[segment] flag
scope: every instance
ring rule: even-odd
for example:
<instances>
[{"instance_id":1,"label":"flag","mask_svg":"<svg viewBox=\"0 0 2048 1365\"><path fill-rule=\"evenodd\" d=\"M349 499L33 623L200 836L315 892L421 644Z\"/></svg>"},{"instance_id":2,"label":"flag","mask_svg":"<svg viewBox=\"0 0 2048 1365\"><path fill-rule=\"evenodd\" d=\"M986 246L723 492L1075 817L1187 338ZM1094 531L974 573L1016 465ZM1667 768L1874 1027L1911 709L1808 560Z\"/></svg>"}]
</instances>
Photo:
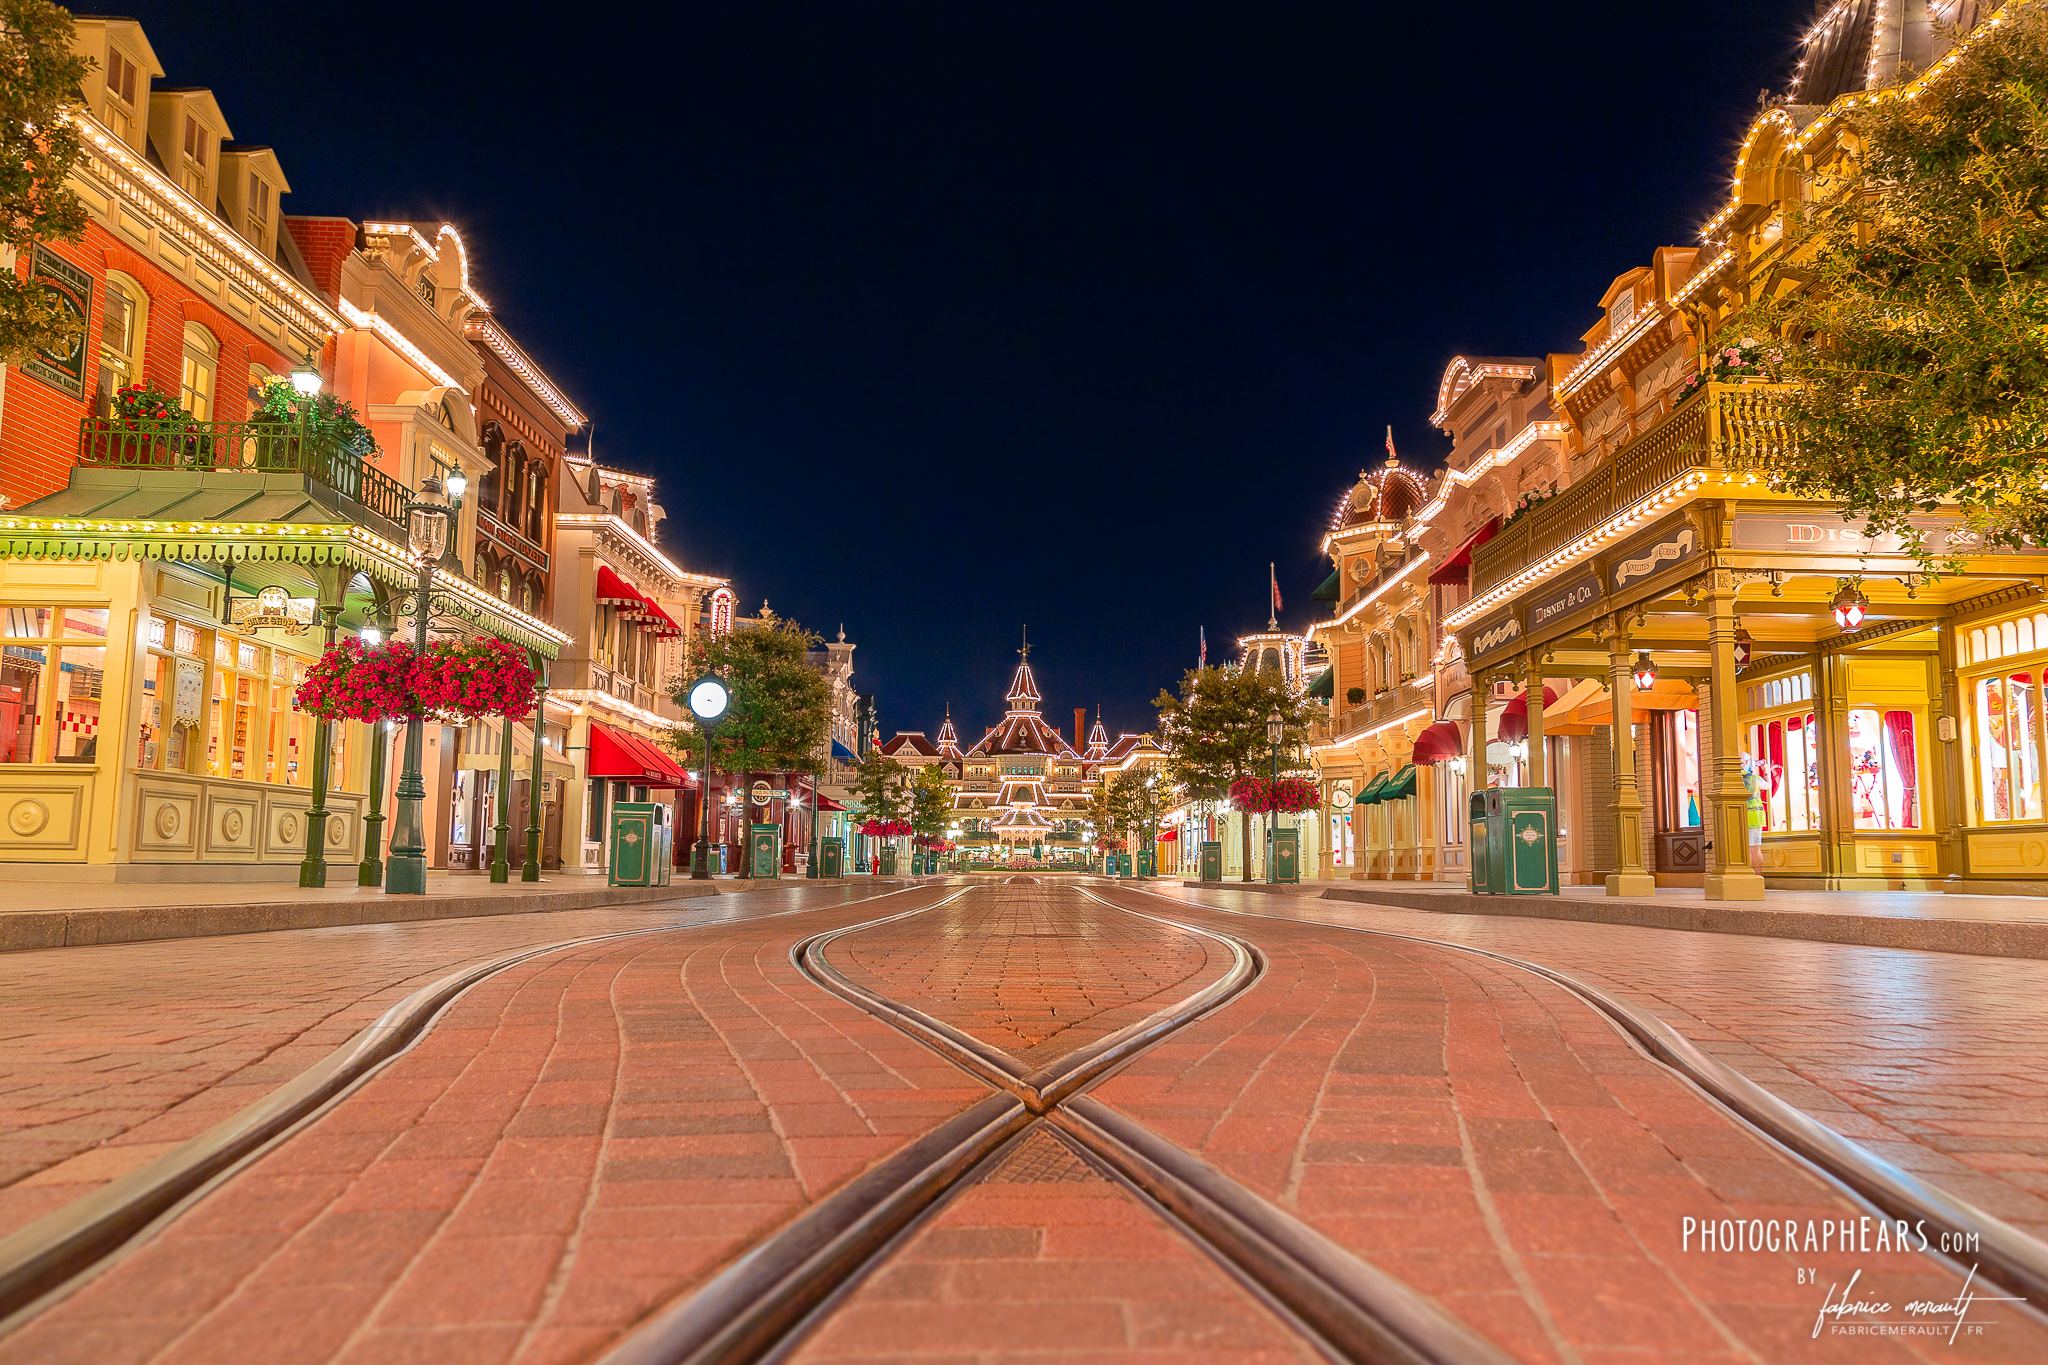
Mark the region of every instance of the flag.
<instances>
[{"instance_id":1,"label":"flag","mask_svg":"<svg viewBox=\"0 0 2048 1365\"><path fill-rule=\"evenodd\" d=\"M1273 564L1269 561L1269 578L1271 586L1273 610L1276 614L1284 609L1280 591L1277 585L1277 576Z\"/></svg>"},{"instance_id":2,"label":"flag","mask_svg":"<svg viewBox=\"0 0 2048 1365\"><path fill-rule=\"evenodd\" d=\"M1200 627L1200 649L1198 661L1198 668L1206 668L1206 636L1205 627Z\"/></svg>"},{"instance_id":3,"label":"flag","mask_svg":"<svg viewBox=\"0 0 2048 1365\"><path fill-rule=\"evenodd\" d=\"M1386 427L1386 448L1390 464L1396 463L1398 458L1396 452L1390 424Z\"/></svg>"}]
</instances>

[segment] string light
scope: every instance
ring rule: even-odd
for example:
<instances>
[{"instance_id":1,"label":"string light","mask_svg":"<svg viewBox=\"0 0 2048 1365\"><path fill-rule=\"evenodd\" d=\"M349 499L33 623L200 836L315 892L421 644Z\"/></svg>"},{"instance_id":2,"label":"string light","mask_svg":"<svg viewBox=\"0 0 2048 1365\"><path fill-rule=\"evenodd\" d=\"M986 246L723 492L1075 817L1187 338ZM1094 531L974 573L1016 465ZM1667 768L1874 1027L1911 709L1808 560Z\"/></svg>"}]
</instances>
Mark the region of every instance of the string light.
<instances>
[{"instance_id":1,"label":"string light","mask_svg":"<svg viewBox=\"0 0 2048 1365\"><path fill-rule=\"evenodd\" d=\"M466 325L467 336L484 343L498 359L516 374L565 422L574 427L581 427L588 420L512 338L489 316L471 318Z\"/></svg>"},{"instance_id":2,"label":"string light","mask_svg":"<svg viewBox=\"0 0 2048 1365\"><path fill-rule=\"evenodd\" d=\"M1495 362L1474 362L1460 355L1450 363L1440 384L1438 404L1430 420L1432 426L1443 427L1450 405L1475 383L1484 378L1497 376L1533 380L1537 377L1536 366Z\"/></svg>"}]
</instances>

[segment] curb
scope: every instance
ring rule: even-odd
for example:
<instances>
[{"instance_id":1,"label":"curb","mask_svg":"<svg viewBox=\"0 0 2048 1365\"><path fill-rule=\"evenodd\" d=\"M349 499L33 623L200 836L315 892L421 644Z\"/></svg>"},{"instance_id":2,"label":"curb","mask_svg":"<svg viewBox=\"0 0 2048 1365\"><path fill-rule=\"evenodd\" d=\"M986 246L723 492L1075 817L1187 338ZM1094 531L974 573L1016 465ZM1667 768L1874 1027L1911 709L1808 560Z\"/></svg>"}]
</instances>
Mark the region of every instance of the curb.
<instances>
[{"instance_id":1,"label":"curb","mask_svg":"<svg viewBox=\"0 0 2048 1365\"><path fill-rule=\"evenodd\" d=\"M1600 900L1545 896L1494 897L1455 892L1416 892L1370 884L1372 889L1330 888L1316 898L1446 914L1543 919L1979 956L2048 960L2048 922L1948 919L1773 910L1728 904L1676 903L1622 899ZM1182 882L1188 888L1289 893L1288 889L1253 883Z\"/></svg>"},{"instance_id":2,"label":"curb","mask_svg":"<svg viewBox=\"0 0 2048 1365\"><path fill-rule=\"evenodd\" d=\"M60 911L0 913L0 953L303 929L425 921L655 903L750 889L750 885L711 882L642 888L608 887L518 895L388 896L369 890L360 901L281 901L207 906L146 906Z\"/></svg>"}]
</instances>

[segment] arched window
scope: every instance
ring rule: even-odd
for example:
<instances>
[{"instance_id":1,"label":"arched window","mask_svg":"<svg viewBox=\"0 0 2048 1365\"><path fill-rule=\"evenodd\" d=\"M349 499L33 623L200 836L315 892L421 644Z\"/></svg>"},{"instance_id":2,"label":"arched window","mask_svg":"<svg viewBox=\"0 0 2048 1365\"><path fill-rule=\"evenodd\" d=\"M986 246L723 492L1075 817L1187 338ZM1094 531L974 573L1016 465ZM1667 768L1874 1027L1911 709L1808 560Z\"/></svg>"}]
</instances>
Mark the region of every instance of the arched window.
<instances>
[{"instance_id":1,"label":"arched window","mask_svg":"<svg viewBox=\"0 0 2048 1365\"><path fill-rule=\"evenodd\" d=\"M515 528L523 524L521 496L524 488L524 472L526 464L526 449L522 441L514 440L505 447L503 471L504 495L501 507L493 509L507 524Z\"/></svg>"},{"instance_id":2,"label":"arched window","mask_svg":"<svg viewBox=\"0 0 2048 1365\"><path fill-rule=\"evenodd\" d=\"M124 274L109 271L103 301L100 333L101 393L109 399L116 389L140 382L143 374L142 358L147 327L148 297L138 282Z\"/></svg>"},{"instance_id":3,"label":"arched window","mask_svg":"<svg viewBox=\"0 0 2048 1365\"><path fill-rule=\"evenodd\" d=\"M190 416L201 421L212 420L218 364L218 343L204 327L196 323L187 323L184 329L184 341L180 401L183 408Z\"/></svg>"},{"instance_id":4,"label":"arched window","mask_svg":"<svg viewBox=\"0 0 2048 1365\"><path fill-rule=\"evenodd\" d=\"M508 602L512 599L512 575L508 568L500 567L497 574L497 592L501 599Z\"/></svg>"},{"instance_id":5,"label":"arched window","mask_svg":"<svg viewBox=\"0 0 2048 1365\"><path fill-rule=\"evenodd\" d=\"M520 610L529 614L533 613L535 609L535 589L532 579L523 579L520 586L518 603Z\"/></svg>"},{"instance_id":6,"label":"arched window","mask_svg":"<svg viewBox=\"0 0 2048 1365\"><path fill-rule=\"evenodd\" d=\"M265 366L252 362L249 373L248 402L248 412L252 417L261 404L265 388L275 379L274 373Z\"/></svg>"},{"instance_id":7,"label":"arched window","mask_svg":"<svg viewBox=\"0 0 2048 1365\"><path fill-rule=\"evenodd\" d=\"M537 544L542 541L545 495L545 478L540 463L536 461L529 467L526 519L526 534Z\"/></svg>"}]
</instances>

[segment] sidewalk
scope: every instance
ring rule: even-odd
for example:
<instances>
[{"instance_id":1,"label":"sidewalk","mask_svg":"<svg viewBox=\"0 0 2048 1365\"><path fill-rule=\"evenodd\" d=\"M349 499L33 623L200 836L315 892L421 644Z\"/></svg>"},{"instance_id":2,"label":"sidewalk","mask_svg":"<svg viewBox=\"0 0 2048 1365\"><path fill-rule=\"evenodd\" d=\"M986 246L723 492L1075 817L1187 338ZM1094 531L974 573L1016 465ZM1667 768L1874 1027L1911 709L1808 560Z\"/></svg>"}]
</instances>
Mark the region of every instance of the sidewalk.
<instances>
[{"instance_id":1,"label":"sidewalk","mask_svg":"<svg viewBox=\"0 0 2048 1365\"><path fill-rule=\"evenodd\" d=\"M379 923L392 923L654 903L778 886L833 884L790 878L770 882L718 877L708 881L678 880L666 887L610 887L602 876L554 873L535 883L492 884L486 874L434 872L423 896L399 896L351 884L314 888L245 883L95 884L68 882L12 882L0 887L7 908L0 911L0 952ZM355 876L353 864L330 874Z\"/></svg>"},{"instance_id":2,"label":"sidewalk","mask_svg":"<svg viewBox=\"0 0 2048 1365\"><path fill-rule=\"evenodd\" d=\"M1457 882L1315 881L1288 886L1187 880L1182 886L1300 895L1440 913L1554 919L2002 957L2048 959L2048 897L1927 892L1767 891L1762 902L1709 902L1698 888L1666 888L1647 898L1610 898L1598 886L1564 886L1556 896L1475 896Z\"/></svg>"}]
</instances>

